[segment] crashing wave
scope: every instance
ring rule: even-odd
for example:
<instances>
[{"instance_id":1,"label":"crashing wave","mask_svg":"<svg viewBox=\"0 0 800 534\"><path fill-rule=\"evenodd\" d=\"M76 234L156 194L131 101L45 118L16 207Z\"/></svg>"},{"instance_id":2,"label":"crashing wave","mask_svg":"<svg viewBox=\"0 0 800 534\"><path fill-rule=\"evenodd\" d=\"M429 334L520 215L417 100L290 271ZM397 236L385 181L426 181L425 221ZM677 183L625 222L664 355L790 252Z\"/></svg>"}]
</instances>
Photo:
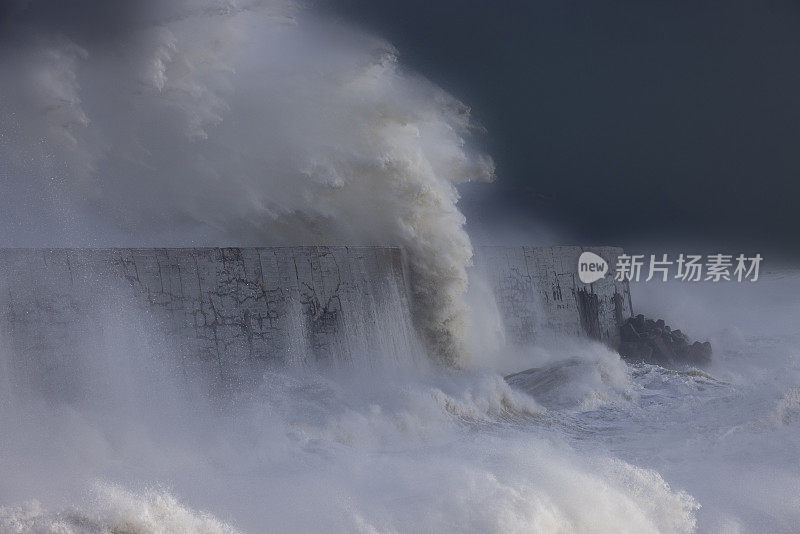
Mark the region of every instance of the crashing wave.
<instances>
[{"instance_id":1,"label":"crashing wave","mask_svg":"<svg viewBox=\"0 0 800 534\"><path fill-rule=\"evenodd\" d=\"M47 512L36 500L17 507L0 507L0 530L9 534L210 534L240 534L239 530L218 520L209 514L192 510L179 503L176 498L166 491L153 489L137 494L114 485L98 484L93 495L91 506L58 512Z\"/></svg>"},{"instance_id":2,"label":"crashing wave","mask_svg":"<svg viewBox=\"0 0 800 534\"><path fill-rule=\"evenodd\" d=\"M471 126L468 108L429 82L400 69L396 51L386 42L349 27L326 23L282 0L237 3L186 0L141 8L147 13L105 39L82 39L36 27L3 42L12 48L0 49L0 69L16 75L1 86L0 169L13 181L5 188L9 205L27 205L21 197L32 193L51 208L40 211L18 210L4 215L18 227L47 230L34 235L46 246L234 244L395 244L406 250L418 324L439 356L452 363L464 352L466 269L473 254L454 184L493 178L492 160L467 148L465 138ZM31 236L19 235L24 246L31 246Z\"/></svg>"}]
</instances>

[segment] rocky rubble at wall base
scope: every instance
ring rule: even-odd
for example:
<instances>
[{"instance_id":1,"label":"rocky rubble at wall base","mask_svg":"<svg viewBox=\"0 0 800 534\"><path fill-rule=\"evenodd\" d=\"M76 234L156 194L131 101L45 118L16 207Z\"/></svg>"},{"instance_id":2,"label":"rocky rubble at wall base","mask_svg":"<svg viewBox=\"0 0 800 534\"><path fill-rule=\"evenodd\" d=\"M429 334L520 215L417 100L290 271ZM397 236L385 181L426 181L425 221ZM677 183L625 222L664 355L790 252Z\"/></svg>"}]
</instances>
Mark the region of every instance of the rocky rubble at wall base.
<instances>
[{"instance_id":1,"label":"rocky rubble at wall base","mask_svg":"<svg viewBox=\"0 0 800 534\"><path fill-rule=\"evenodd\" d=\"M656 320L648 319L640 314L625 321L621 327L620 332L621 342L619 348L619 354L628 362L642 362L659 365L664 367L701 366L709 364L712 351L711 343L696 341L690 344L689 338L678 329L673 330L660 319Z\"/></svg>"}]
</instances>

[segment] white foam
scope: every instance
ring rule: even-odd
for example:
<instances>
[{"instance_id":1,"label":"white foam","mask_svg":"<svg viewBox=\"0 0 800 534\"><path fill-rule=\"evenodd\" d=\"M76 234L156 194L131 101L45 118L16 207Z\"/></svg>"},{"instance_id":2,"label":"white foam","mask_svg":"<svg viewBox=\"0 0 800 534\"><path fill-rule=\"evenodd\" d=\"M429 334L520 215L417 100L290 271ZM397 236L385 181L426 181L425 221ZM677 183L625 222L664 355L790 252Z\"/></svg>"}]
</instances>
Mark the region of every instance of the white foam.
<instances>
[{"instance_id":1,"label":"white foam","mask_svg":"<svg viewBox=\"0 0 800 534\"><path fill-rule=\"evenodd\" d=\"M96 534L111 533L144 534L240 534L239 530L218 520L209 514L188 509L180 504L172 495L165 491L152 489L137 494L114 485L97 484L91 499L91 506L54 512L47 511L35 500L16 507L0 507L0 530L9 534Z\"/></svg>"},{"instance_id":2,"label":"white foam","mask_svg":"<svg viewBox=\"0 0 800 534\"><path fill-rule=\"evenodd\" d=\"M469 149L464 141L470 127L468 108L427 81L400 69L396 51L387 43L357 29L323 21L280 0L238 3L185 0L165 6L145 7L147 24L134 24L114 39L79 43L50 34L10 40L10 48L0 49L0 70L18 73L0 88L0 101L15 120L2 122L1 164L11 178L3 193L11 210L3 215L18 231L0 236L5 246L170 245L364 244L401 245L407 253L418 324L440 355L453 362L464 349L466 269L473 255L454 185L465 181L492 179L492 160ZM35 196L42 210L14 209L26 204L26 195Z\"/></svg>"}]
</instances>

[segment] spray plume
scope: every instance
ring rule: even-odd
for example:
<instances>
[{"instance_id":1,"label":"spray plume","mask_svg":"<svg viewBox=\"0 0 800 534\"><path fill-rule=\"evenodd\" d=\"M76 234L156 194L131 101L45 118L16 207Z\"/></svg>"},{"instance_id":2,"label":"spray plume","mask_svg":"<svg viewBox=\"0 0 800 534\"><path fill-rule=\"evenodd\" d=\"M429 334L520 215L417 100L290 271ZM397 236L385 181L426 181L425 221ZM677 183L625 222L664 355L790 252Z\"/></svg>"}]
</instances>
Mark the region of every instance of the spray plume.
<instances>
[{"instance_id":1,"label":"spray plume","mask_svg":"<svg viewBox=\"0 0 800 534\"><path fill-rule=\"evenodd\" d=\"M464 138L470 128L469 109L431 83L399 69L396 51L383 41L349 27L323 22L287 3L182 1L130 9L109 34L43 24L3 42L0 69L18 74L0 85L1 155L6 197L13 200L3 244L159 246L171 245L392 244L405 248L419 326L439 356L452 363L463 351L464 294L472 251L457 204L457 183L492 179L493 161L466 148Z\"/></svg>"}]
</instances>

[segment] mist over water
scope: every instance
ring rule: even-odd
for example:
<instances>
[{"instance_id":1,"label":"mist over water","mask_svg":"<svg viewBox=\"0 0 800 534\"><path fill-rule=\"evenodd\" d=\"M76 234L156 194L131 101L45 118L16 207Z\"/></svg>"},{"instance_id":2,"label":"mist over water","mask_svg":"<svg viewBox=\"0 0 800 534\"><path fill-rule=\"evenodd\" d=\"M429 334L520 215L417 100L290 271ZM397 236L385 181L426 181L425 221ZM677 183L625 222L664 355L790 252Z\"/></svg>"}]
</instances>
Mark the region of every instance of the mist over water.
<instances>
[{"instance_id":1,"label":"mist over water","mask_svg":"<svg viewBox=\"0 0 800 534\"><path fill-rule=\"evenodd\" d=\"M356 532L430 531L637 532L791 532L798 518L796 449L800 443L797 386L800 381L796 332L780 333L783 317L796 316L799 276L792 272L767 275L758 283L741 287L755 313L732 307L704 321L688 309L706 310L731 290L716 285L651 287L638 293L637 312L649 305L674 324L679 316L710 336L715 345L715 361L708 370L673 371L650 365L629 366L604 346L579 340L516 348L497 341L493 353L459 372L425 364L425 349L412 341L397 354L390 347L349 364L331 365L301 358L265 368L255 387L210 397L205 373L186 376L172 348L157 336L152 319L124 301L103 304L119 313L107 315L105 351L83 353L56 386L36 383L48 376L40 361L19 369L12 353L3 346L3 386L0 407L3 441L0 526L13 532L47 531L60 524L70 532L100 532L126 525L134 532L211 532L281 530ZM502 379L502 373L532 367L541 370ZM388 308L376 318L388 327L395 319ZM349 333L353 345L364 334Z\"/></svg>"},{"instance_id":2,"label":"mist over water","mask_svg":"<svg viewBox=\"0 0 800 534\"><path fill-rule=\"evenodd\" d=\"M687 494L672 490L658 474L601 454L576 453L559 434L546 431L560 417L492 371L446 371L387 353L371 354L373 366L332 367L310 361L267 368L257 386L222 397L208 397L204 376L185 376L171 350L153 337L154 326L128 306L125 314L135 320L115 326L107 324L108 352L80 354L72 373L61 375L61 389L44 397L36 380L45 373L19 374L7 349L3 354L11 384L3 401L4 453L0 465L6 476L0 489L2 501L15 504L0 511L0 525L24 532L64 527L66 532L102 532L127 527L133 532L229 532L227 525L245 532L272 530L355 532L432 531L579 531L682 532L691 529L694 501ZM565 403L569 410L585 402L600 403L626 393L626 366L604 348L582 347L589 376L594 359L617 371L619 383L591 385L591 377Z\"/></svg>"},{"instance_id":3,"label":"mist over water","mask_svg":"<svg viewBox=\"0 0 800 534\"><path fill-rule=\"evenodd\" d=\"M492 159L466 148L465 136L471 127L468 108L430 83L399 68L396 51L388 43L350 27L326 22L285 2L208 2L187 0L140 8L145 12L107 38L73 38L44 26L7 41L0 57L2 71L18 73L0 87L3 117L0 170L6 178L2 192L10 209L3 214L5 246L116 246L330 244L393 244L406 249L418 312L418 323L440 356L453 362L463 350L463 296L472 249L458 208L456 183L493 178Z\"/></svg>"},{"instance_id":4,"label":"mist over water","mask_svg":"<svg viewBox=\"0 0 800 534\"><path fill-rule=\"evenodd\" d=\"M459 183L492 178L492 159L472 149L468 108L399 65L396 50L382 40L287 2L185 2L128 4L109 34L20 14L20 25L0 42L0 70L17 74L0 84L1 246L154 246L316 244L387 244L403 246L409 264L416 331L398 319L398 294L387 294L373 317L354 317L342 340L355 356L321 363L310 357L299 309L291 358L259 367L251 386L211 395L213 374L198 366L189 372L149 315L113 290L99 299L91 328L103 334L68 363L22 358L0 337L0 531L7 532L500 532L790 532L799 521L800 363L796 325L800 279L795 273L775 274L749 286L635 286L636 311L662 316L694 337L710 337L716 352L708 372L626 365L613 350L585 340L563 340L522 347L509 344L489 287L469 265L473 250L457 205Z\"/></svg>"}]
</instances>

